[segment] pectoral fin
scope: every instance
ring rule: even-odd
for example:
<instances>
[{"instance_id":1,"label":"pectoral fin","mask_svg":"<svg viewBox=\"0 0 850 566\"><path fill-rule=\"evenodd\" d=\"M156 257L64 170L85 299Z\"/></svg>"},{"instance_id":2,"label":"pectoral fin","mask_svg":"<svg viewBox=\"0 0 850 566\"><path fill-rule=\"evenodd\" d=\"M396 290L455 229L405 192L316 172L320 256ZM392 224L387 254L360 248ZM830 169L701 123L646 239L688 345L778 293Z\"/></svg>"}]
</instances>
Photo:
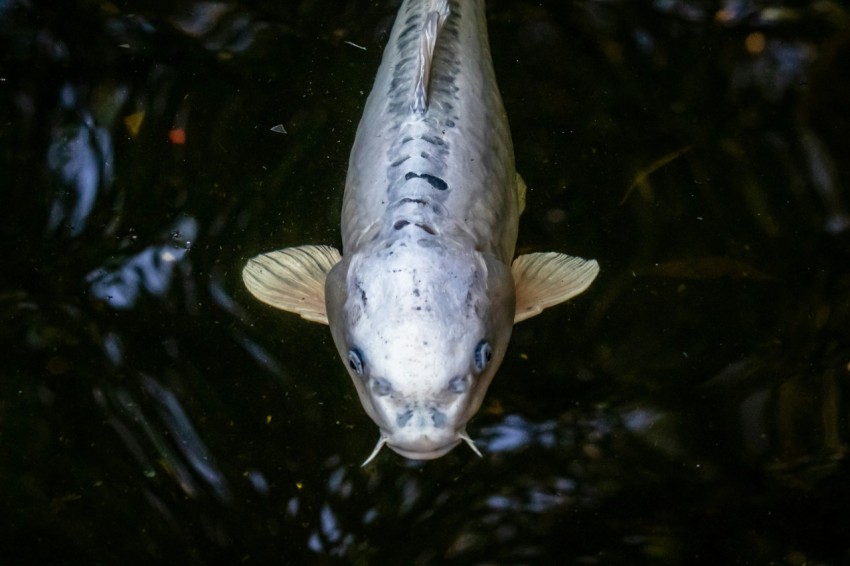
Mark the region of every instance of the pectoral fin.
<instances>
[{"instance_id":1,"label":"pectoral fin","mask_svg":"<svg viewBox=\"0 0 850 566\"><path fill-rule=\"evenodd\" d=\"M248 290L258 299L277 308L298 314L306 320L328 324L325 302L325 279L331 268L341 260L341 254L333 247L309 245L284 249L262 254L250 259L243 270L243 281Z\"/></svg>"},{"instance_id":2,"label":"pectoral fin","mask_svg":"<svg viewBox=\"0 0 850 566\"><path fill-rule=\"evenodd\" d=\"M515 259L511 268L515 283L516 303L514 324L538 314L544 309L565 301L583 292L592 282L598 274L599 268L596 260L587 260L553 252L522 255Z\"/></svg>"},{"instance_id":3,"label":"pectoral fin","mask_svg":"<svg viewBox=\"0 0 850 566\"><path fill-rule=\"evenodd\" d=\"M526 197L527 187L522 177L517 172L516 177L517 186L516 193L516 197L518 208L518 212L521 216L525 208L526 204Z\"/></svg>"}]
</instances>

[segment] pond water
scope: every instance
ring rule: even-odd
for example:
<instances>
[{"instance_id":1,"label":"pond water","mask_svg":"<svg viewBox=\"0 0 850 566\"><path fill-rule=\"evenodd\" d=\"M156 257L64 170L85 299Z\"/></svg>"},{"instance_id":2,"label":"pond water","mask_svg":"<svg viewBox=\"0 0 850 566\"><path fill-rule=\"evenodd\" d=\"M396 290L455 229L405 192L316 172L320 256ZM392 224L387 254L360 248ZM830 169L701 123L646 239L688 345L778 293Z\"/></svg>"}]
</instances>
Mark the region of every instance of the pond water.
<instances>
[{"instance_id":1,"label":"pond water","mask_svg":"<svg viewBox=\"0 0 850 566\"><path fill-rule=\"evenodd\" d=\"M529 188L517 252L558 251L598 259L602 274L583 296L517 326L505 361L469 431L485 455L480 459L462 446L436 462L412 462L387 450L361 469L379 434L365 415L325 328L267 307L248 295L239 276L247 257L275 248L309 243L339 245L339 215L348 154L398 1L129 2L0 0L0 160L2 253L0 391L0 562L5 564L308 563L842 564L850 562L846 511L850 496L850 228L850 30L847 6L830 0L777 3L742 1L490 1L488 19L496 70L510 118L519 168Z\"/></svg>"}]
</instances>

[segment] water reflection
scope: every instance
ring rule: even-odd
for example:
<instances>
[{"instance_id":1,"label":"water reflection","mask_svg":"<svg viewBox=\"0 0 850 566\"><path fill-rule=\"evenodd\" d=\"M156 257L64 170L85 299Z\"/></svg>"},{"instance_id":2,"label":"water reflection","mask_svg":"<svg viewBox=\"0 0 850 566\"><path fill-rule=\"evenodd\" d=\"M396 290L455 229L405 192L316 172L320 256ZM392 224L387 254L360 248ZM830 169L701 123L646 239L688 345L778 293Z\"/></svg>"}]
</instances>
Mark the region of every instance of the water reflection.
<instances>
[{"instance_id":1,"label":"water reflection","mask_svg":"<svg viewBox=\"0 0 850 566\"><path fill-rule=\"evenodd\" d=\"M208 485L219 499L226 503L230 498L229 489L226 480L215 464L215 459L203 443L177 398L173 393L158 384L153 378L146 376L143 382L144 388L156 401L160 416L170 433L177 447L195 471ZM178 463L173 458L168 460L170 466Z\"/></svg>"},{"instance_id":2,"label":"water reflection","mask_svg":"<svg viewBox=\"0 0 850 566\"><path fill-rule=\"evenodd\" d=\"M104 128L96 125L92 116L81 106L73 86L65 84L60 92L59 112L63 119L54 128L50 145L47 151L47 165L55 180L55 192L47 227L48 235L61 226L71 236L78 236L84 229L99 193L109 188L112 182L114 159L110 133Z\"/></svg>"},{"instance_id":3,"label":"water reflection","mask_svg":"<svg viewBox=\"0 0 850 566\"><path fill-rule=\"evenodd\" d=\"M501 423L491 427L487 427L482 430L482 442L487 451L496 452L518 451L533 445L538 445L545 448L553 448L556 441L555 431L556 423L551 421L538 424L530 423L519 415L507 415Z\"/></svg>"},{"instance_id":4,"label":"water reflection","mask_svg":"<svg viewBox=\"0 0 850 566\"><path fill-rule=\"evenodd\" d=\"M197 223L192 217L184 217L170 230L171 238L176 244L153 245L128 258L116 267L101 267L89 273L86 277L87 282L91 284L91 291L94 297L107 302L114 309L125 310L134 307L141 293L145 292L151 295L163 295L168 292L175 272L186 256L197 234ZM182 240L182 246L175 245Z\"/></svg>"},{"instance_id":5,"label":"water reflection","mask_svg":"<svg viewBox=\"0 0 850 566\"><path fill-rule=\"evenodd\" d=\"M251 48L257 34L262 32L269 27L267 23L259 21L247 12L244 7L232 2L193 2L186 7L185 12L176 14L171 21L185 34L201 41L206 48L214 52L223 52L236 53L243 52Z\"/></svg>"},{"instance_id":6,"label":"water reflection","mask_svg":"<svg viewBox=\"0 0 850 566\"><path fill-rule=\"evenodd\" d=\"M847 229L850 224L850 216L846 208L846 198L837 169L834 158L817 134L809 129L804 129L800 139L804 156L808 162L809 174L814 190L816 190L828 212L825 227L826 231L833 235L837 235Z\"/></svg>"}]
</instances>

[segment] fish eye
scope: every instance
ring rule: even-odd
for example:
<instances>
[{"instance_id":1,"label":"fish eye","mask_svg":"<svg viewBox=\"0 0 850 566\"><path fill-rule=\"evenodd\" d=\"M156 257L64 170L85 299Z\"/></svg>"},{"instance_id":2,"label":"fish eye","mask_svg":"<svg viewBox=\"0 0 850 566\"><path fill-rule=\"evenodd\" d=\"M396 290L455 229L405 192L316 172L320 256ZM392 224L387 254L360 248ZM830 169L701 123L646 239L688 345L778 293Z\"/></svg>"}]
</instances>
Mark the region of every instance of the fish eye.
<instances>
[{"instance_id":1,"label":"fish eye","mask_svg":"<svg viewBox=\"0 0 850 566\"><path fill-rule=\"evenodd\" d=\"M475 347L474 358L475 366L478 372L482 372L491 359L492 355L491 347L487 341L483 340Z\"/></svg>"},{"instance_id":2,"label":"fish eye","mask_svg":"<svg viewBox=\"0 0 850 566\"><path fill-rule=\"evenodd\" d=\"M358 375L363 375L363 364L362 357L358 349L355 348L348 351L348 363L350 368Z\"/></svg>"}]
</instances>

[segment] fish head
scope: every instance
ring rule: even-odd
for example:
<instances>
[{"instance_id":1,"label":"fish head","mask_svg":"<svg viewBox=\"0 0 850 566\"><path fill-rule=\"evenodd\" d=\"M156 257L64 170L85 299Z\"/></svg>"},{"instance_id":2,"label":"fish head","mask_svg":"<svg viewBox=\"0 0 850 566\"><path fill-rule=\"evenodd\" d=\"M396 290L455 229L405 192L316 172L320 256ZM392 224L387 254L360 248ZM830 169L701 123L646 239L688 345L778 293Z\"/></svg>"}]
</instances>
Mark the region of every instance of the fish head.
<instances>
[{"instance_id":1,"label":"fish head","mask_svg":"<svg viewBox=\"0 0 850 566\"><path fill-rule=\"evenodd\" d=\"M490 383L505 354L513 325L514 307L514 287L510 269L492 254L450 246L432 240L395 242L370 253L357 253L338 264L328 276L326 287L327 314L334 341L356 387L364 409L381 430L381 442L411 460L439 458L465 439L475 449L466 433L466 424L479 408Z\"/></svg>"}]
</instances>

